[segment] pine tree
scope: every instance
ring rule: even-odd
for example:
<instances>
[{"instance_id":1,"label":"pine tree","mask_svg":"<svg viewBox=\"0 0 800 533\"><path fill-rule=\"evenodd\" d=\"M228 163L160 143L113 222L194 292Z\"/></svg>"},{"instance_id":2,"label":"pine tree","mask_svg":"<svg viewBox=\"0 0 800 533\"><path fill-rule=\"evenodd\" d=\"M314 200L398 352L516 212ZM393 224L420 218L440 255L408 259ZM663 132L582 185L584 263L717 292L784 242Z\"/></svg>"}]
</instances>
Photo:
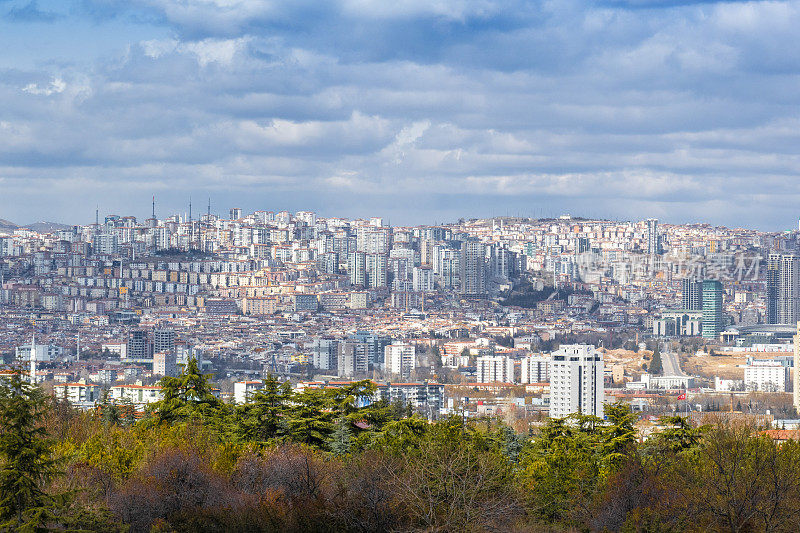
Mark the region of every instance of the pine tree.
<instances>
[{"instance_id":1,"label":"pine tree","mask_svg":"<svg viewBox=\"0 0 800 533\"><path fill-rule=\"evenodd\" d=\"M153 404L151 409L155 414L159 423L185 419L194 417L213 418L219 414L220 400L213 395L209 381L209 375L201 374L196 359L192 358L179 378L166 376L159 381L163 399Z\"/></svg>"},{"instance_id":2,"label":"pine tree","mask_svg":"<svg viewBox=\"0 0 800 533\"><path fill-rule=\"evenodd\" d=\"M291 395L291 386L288 381L282 384L270 373L264 381L264 387L253 395L248 403L238 407L239 422L237 426L240 436L246 440L255 440L264 441L278 437L283 433L283 418L287 409L287 403Z\"/></svg>"},{"instance_id":3,"label":"pine tree","mask_svg":"<svg viewBox=\"0 0 800 533\"><path fill-rule=\"evenodd\" d=\"M14 373L0 388L0 518L5 522L0 525L1 530L37 529L48 509L54 505L53 499L43 490L43 486L57 475L59 462L53 455L54 442L48 438L40 422L48 407L46 399L41 389L25 382L19 373Z\"/></svg>"},{"instance_id":4,"label":"pine tree","mask_svg":"<svg viewBox=\"0 0 800 533\"><path fill-rule=\"evenodd\" d=\"M341 417L336 420L334 429L329 441L329 449L335 456L340 457L348 454L351 452L353 440L353 433L348 420L342 417Z\"/></svg>"},{"instance_id":5,"label":"pine tree","mask_svg":"<svg viewBox=\"0 0 800 533\"><path fill-rule=\"evenodd\" d=\"M660 353L660 349L657 343L653 351L653 354L650 366L650 374L660 374L662 371L662 362Z\"/></svg>"},{"instance_id":6,"label":"pine tree","mask_svg":"<svg viewBox=\"0 0 800 533\"><path fill-rule=\"evenodd\" d=\"M292 441L322 448L327 442L332 431L332 423L333 415L331 411L332 403L328 390L307 389L292 396L291 407L287 410L285 426L288 438Z\"/></svg>"}]
</instances>

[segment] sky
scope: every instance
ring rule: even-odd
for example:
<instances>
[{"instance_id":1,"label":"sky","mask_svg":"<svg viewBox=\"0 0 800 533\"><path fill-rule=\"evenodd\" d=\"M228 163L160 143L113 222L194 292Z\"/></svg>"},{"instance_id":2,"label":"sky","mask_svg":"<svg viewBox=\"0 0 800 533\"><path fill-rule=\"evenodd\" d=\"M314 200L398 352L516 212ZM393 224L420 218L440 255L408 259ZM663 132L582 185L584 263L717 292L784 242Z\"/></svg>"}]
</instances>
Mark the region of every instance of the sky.
<instances>
[{"instance_id":1,"label":"sky","mask_svg":"<svg viewBox=\"0 0 800 533\"><path fill-rule=\"evenodd\" d=\"M650 0L545 1L483 0L0 0L0 218L23 224L44 220L69 223L92 223L96 212L148 217L154 194L159 217L189 209L226 214L231 206L251 210L314 210L323 216L384 216L393 224L426 224L473 217L570 215L634 220L655 217L667 222L701 222L778 231L797 227L800 205L800 1L725 2Z\"/></svg>"}]
</instances>

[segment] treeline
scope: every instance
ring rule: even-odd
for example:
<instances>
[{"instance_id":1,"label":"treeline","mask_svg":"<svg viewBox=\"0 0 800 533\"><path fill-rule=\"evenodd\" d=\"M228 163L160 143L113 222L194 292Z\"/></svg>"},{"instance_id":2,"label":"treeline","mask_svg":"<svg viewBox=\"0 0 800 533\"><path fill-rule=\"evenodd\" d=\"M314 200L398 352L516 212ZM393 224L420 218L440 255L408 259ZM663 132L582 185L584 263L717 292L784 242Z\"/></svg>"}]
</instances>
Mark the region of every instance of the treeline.
<instances>
[{"instance_id":1,"label":"treeline","mask_svg":"<svg viewBox=\"0 0 800 533\"><path fill-rule=\"evenodd\" d=\"M793 442L778 445L754 427L718 425L696 428L680 417L663 418L664 430L639 443L634 427L636 417L622 404L608 405L605 421L586 415L551 421L522 435L497 422L447 418L431 424L401 406L380 402L367 404L373 385L363 381L341 389L293 391L270 377L248 405L230 406L213 397L206 377L191 363L182 377L163 379L165 397L134 422L128 409L106 403L95 412L78 412L49 398L16 375L0 387L0 527L3 531L357 531L504 531L527 532L586 531L797 531L800 527L800 445Z\"/></svg>"}]
</instances>

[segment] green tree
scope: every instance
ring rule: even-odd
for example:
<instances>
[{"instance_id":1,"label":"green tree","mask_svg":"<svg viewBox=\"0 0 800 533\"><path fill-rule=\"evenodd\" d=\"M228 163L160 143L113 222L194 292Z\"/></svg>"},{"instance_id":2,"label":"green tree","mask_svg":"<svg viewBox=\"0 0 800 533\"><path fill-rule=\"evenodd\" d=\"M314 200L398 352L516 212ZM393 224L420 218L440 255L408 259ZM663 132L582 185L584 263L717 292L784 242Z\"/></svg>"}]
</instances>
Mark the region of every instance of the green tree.
<instances>
[{"instance_id":1,"label":"green tree","mask_svg":"<svg viewBox=\"0 0 800 533\"><path fill-rule=\"evenodd\" d=\"M44 486L58 474L60 461L53 455L54 441L49 438L40 422L48 407L46 399L41 389L24 382L19 372L11 375L0 389L0 517L4 522L0 527L4 530L39 530L47 519L50 510L56 503L52 497L45 492Z\"/></svg>"},{"instance_id":2,"label":"green tree","mask_svg":"<svg viewBox=\"0 0 800 533\"><path fill-rule=\"evenodd\" d=\"M321 448L325 446L333 429L332 421L334 417L333 406L329 391L317 389L307 389L302 392L293 394L291 404L287 411L285 424L287 437L292 441L306 444Z\"/></svg>"},{"instance_id":3,"label":"green tree","mask_svg":"<svg viewBox=\"0 0 800 533\"><path fill-rule=\"evenodd\" d=\"M249 403L237 407L239 419L237 430L240 436L247 440L266 441L278 437L283 433L284 418L287 408L287 403L291 396L291 386L288 381L282 384L278 380L271 372L263 381L264 387L251 396Z\"/></svg>"},{"instance_id":4,"label":"green tree","mask_svg":"<svg viewBox=\"0 0 800 533\"><path fill-rule=\"evenodd\" d=\"M660 351L659 344L656 344L654 348L651 362L649 368L651 374L662 374L663 369Z\"/></svg>"},{"instance_id":5,"label":"green tree","mask_svg":"<svg viewBox=\"0 0 800 533\"><path fill-rule=\"evenodd\" d=\"M218 398L213 395L209 380L210 376L200 373L197 362L194 358L189 361L180 377L174 377L166 376L159 381L163 398L152 405L151 412L155 413L156 421L160 423L168 423L197 417L207 420L218 419L222 405Z\"/></svg>"},{"instance_id":6,"label":"green tree","mask_svg":"<svg viewBox=\"0 0 800 533\"><path fill-rule=\"evenodd\" d=\"M335 422L335 426L329 441L329 449L335 456L339 457L347 455L351 452L353 445L353 433L351 428L351 424L347 419L340 417Z\"/></svg>"}]
</instances>

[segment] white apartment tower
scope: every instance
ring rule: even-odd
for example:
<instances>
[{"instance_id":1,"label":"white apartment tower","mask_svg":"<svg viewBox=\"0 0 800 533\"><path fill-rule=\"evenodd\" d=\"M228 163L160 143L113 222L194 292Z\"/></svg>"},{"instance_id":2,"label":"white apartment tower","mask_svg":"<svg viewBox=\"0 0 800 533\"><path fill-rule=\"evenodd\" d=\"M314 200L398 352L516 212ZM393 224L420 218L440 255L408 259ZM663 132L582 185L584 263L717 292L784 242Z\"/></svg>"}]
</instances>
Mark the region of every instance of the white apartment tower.
<instances>
[{"instance_id":1,"label":"white apartment tower","mask_svg":"<svg viewBox=\"0 0 800 533\"><path fill-rule=\"evenodd\" d=\"M604 391L604 366L602 354L591 345L565 345L551 355L550 374L550 417L555 418L562 418L574 413L581 413L586 415L603 416Z\"/></svg>"},{"instance_id":2,"label":"white apartment tower","mask_svg":"<svg viewBox=\"0 0 800 533\"><path fill-rule=\"evenodd\" d=\"M501 355L487 355L477 357L477 383L493 383L497 382L506 383L514 383L514 362L510 357Z\"/></svg>"},{"instance_id":3,"label":"white apartment tower","mask_svg":"<svg viewBox=\"0 0 800 533\"><path fill-rule=\"evenodd\" d=\"M525 384L532 383L546 383L550 381L550 357L538 354L526 356L521 362L521 383Z\"/></svg>"},{"instance_id":4,"label":"white apartment tower","mask_svg":"<svg viewBox=\"0 0 800 533\"><path fill-rule=\"evenodd\" d=\"M404 379L410 378L411 373L416 367L415 349L414 344L397 342L385 347L384 352L384 368L387 375L397 375Z\"/></svg>"}]
</instances>

